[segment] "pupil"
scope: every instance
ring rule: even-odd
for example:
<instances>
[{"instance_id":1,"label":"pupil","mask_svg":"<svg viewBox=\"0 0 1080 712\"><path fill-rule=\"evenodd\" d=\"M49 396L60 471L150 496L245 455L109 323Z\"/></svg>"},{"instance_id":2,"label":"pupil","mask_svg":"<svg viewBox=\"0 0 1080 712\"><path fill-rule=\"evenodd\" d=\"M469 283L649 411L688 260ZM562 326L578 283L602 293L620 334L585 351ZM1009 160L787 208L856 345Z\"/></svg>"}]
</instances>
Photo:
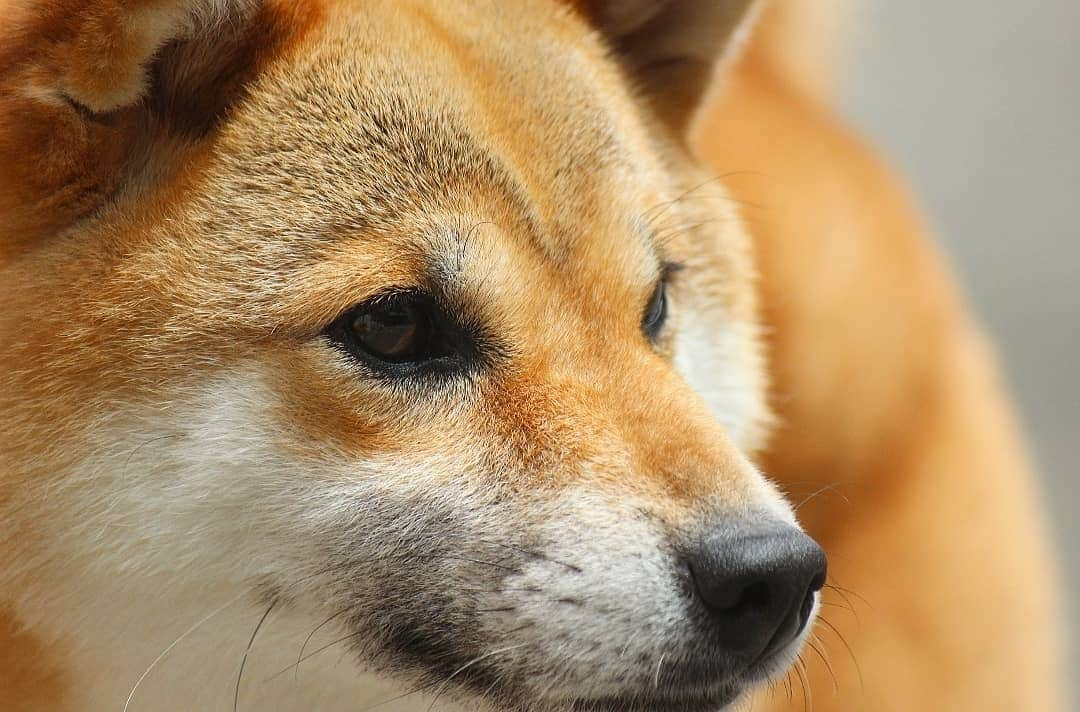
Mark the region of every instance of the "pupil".
<instances>
[{"instance_id":1,"label":"pupil","mask_svg":"<svg viewBox=\"0 0 1080 712\"><path fill-rule=\"evenodd\" d=\"M414 349L418 328L414 312L405 305L388 305L385 309L360 315L354 324L354 331L362 343L374 354L382 356L401 357L410 355Z\"/></svg>"}]
</instances>

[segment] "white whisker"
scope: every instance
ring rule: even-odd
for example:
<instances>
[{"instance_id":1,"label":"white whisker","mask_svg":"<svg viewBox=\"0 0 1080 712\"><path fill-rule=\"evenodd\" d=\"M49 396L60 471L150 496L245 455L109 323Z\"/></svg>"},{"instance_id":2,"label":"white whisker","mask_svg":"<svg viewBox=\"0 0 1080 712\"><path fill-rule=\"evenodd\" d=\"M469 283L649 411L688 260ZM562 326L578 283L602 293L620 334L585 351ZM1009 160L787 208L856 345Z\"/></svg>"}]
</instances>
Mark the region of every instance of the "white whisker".
<instances>
[{"instance_id":1,"label":"white whisker","mask_svg":"<svg viewBox=\"0 0 1080 712\"><path fill-rule=\"evenodd\" d=\"M126 699L123 712L128 712L129 707L139 687L154 669L168 654L174 648L196 630L208 621L248 594L246 591L239 594L208 614L197 622L178 637L155 658L138 679Z\"/></svg>"}]
</instances>

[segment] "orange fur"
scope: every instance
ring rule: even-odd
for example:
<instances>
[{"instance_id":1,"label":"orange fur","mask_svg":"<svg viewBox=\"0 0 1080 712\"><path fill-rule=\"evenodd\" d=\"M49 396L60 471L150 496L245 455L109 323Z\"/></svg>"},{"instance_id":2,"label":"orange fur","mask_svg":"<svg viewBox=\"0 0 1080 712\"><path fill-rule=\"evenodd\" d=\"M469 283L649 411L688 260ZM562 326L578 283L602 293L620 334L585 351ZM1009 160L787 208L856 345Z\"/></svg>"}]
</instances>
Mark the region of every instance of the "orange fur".
<instances>
[{"instance_id":1,"label":"orange fur","mask_svg":"<svg viewBox=\"0 0 1080 712\"><path fill-rule=\"evenodd\" d=\"M817 646L830 657L829 666L814 651L803 653L817 710L896 709L1063 710L1058 585L1027 461L987 350L907 194L869 148L800 85L752 55L701 124L699 144L704 156L744 203L743 211L755 235L779 426L763 460L796 501L808 499L799 516L831 554L833 589L824 615L838 630L820 626ZM793 707L803 703L797 690Z\"/></svg>"},{"instance_id":2,"label":"orange fur","mask_svg":"<svg viewBox=\"0 0 1080 712\"><path fill-rule=\"evenodd\" d=\"M261 416L283 433L272 453L290 462L383 457L452 463L416 485L441 493L471 487L510 499L554 501L575 486L609 499L647 503L649 516L685 527L702 501L718 500L734 511L779 504L747 460L753 451L791 497L806 528L827 547L836 584L825 603L855 607L862 625L838 608L824 609L831 628L817 630L832 663L803 652L816 710L901 709L1060 710L1055 582L1024 457L984 346L902 188L823 103L829 72L819 38L792 29L809 4L782 4L762 17L761 38L728 73L723 94L698 117L696 147L736 200L710 184L680 144L711 65L702 58L636 76L635 97L620 73L657 57L646 36L617 36L620 70L578 16L601 17L535 1L487 28L468 3L271 2L250 7L156 0L136 3L73 1L53 6L15 3L0 45L0 366L13 379L0 394L0 452L20 466L0 470L0 563L0 709L24 712L82 710L74 669L89 654L36 620L28 630L8 605L70 576L49 552L57 532L55 493L85 502L96 496L91 478L66 479L117 402L167 411L201 386L200 377L257 362L274 402ZM431 271L423 238L461 251L453 282L510 341L514 367L480 383L470 397L445 409L357 375L318 340L319 331L340 312L390 286L422 284ZM768 381L777 430L766 439L770 413L753 405L729 427L671 366L675 337L643 349L639 313L660 271L659 259L686 265L673 281L676 323L701 318L715 331L765 322L764 354L751 334L730 359L758 391ZM374 158L347 163L365 129L391 146ZM634 217L648 207L658 248L631 238ZM417 122L419 150L395 133L396 120ZM799 709L802 702L763 696L754 709ZM738 34L734 13L714 28L718 44ZM139 525L122 514L101 529ZM379 87L372 96L348 93L359 85Z\"/></svg>"},{"instance_id":3,"label":"orange fur","mask_svg":"<svg viewBox=\"0 0 1080 712\"><path fill-rule=\"evenodd\" d=\"M63 657L55 650L49 651L44 643L36 639L34 635L24 630L10 611L1 611L0 616L0 703L11 712L33 712L41 710L60 710L69 709L67 687L61 667Z\"/></svg>"}]
</instances>

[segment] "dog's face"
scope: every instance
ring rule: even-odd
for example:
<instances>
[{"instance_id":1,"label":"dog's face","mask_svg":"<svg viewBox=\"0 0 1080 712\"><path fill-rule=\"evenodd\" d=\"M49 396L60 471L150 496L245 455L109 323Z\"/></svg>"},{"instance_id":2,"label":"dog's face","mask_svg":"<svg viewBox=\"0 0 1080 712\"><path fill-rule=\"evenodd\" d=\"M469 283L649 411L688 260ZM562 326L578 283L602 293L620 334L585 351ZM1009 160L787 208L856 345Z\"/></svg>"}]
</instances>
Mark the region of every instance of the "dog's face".
<instances>
[{"instance_id":1,"label":"dog's face","mask_svg":"<svg viewBox=\"0 0 1080 712\"><path fill-rule=\"evenodd\" d=\"M700 83L701 66L668 76L672 39L652 49L641 37L692 34L698 21L718 48L735 31L745 7L677 2L657 11L611 2L582 10L539 1L518 3L352 2L255 9L218 24L183 17L183 31L157 54L137 106L99 106L68 85L63 109L85 124L101 175L77 191L79 219L61 229L49 224L67 204L17 213L3 270L3 496L20 556L5 563L12 589L25 591L22 609L47 586L58 608L78 598L56 580L107 581L136 595L197 601L200 591L236 590L261 607L327 621L358 665L505 709L715 710L790 662L804 634L824 572L820 551L799 533L787 506L747 459L767 425L748 239L720 185L695 168L681 143L690 108L683 89L664 95L666 82ZM199 31L243 38L227 57L199 45ZM128 140L116 166L101 151ZM221 80L222 65L244 78Z\"/></svg>"}]
</instances>

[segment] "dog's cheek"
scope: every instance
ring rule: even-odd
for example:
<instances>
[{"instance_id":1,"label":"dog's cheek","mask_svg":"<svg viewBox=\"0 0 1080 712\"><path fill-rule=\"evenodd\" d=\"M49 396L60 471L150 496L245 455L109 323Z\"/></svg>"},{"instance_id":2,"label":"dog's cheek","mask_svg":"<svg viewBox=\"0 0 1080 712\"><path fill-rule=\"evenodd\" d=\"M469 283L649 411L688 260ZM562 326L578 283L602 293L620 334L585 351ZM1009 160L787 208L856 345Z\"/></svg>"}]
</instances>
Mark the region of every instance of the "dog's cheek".
<instances>
[{"instance_id":1,"label":"dog's cheek","mask_svg":"<svg viewBox=\"0 0 1080 712\"><path fill-rule=\"evenodd\" d=\"M294 610L327 616L338 614L334 624L352 636L347 645L365 665L396 675L447 675L476 655L486 641L476 622L477 597L468 591L497 590L501 579L518 568L516 551L491 543L504 540L518 520L490 489L472 485L464 475L448 487L447 478L476 468L453 448L438 456L390 450L365 456L312 442L311 423L297 426L266 368L253 363L207 380L139 430L157 442L133 454L127 465L141 475L114 496L123 497L124 520L137 525L128 556L146 562L192 562L191 581L232 581Z\"/></svg>"},{"instance_id":2,"label":"dog's cheek","mask_svg":"<svg viewBox=\"0 0 1080 712\"><path fill-rule=\"evenodd\" d=\"M720 305L710 303L708 299L691 296L685 314L680 317L674 348L675 365L683 377L703 398L713 415L723 426L734 444L744 452L753 452L762 446L771 421L767 400L764 361L758 339L758 326L735 318Z\"/></svg>"}]
</instances>

